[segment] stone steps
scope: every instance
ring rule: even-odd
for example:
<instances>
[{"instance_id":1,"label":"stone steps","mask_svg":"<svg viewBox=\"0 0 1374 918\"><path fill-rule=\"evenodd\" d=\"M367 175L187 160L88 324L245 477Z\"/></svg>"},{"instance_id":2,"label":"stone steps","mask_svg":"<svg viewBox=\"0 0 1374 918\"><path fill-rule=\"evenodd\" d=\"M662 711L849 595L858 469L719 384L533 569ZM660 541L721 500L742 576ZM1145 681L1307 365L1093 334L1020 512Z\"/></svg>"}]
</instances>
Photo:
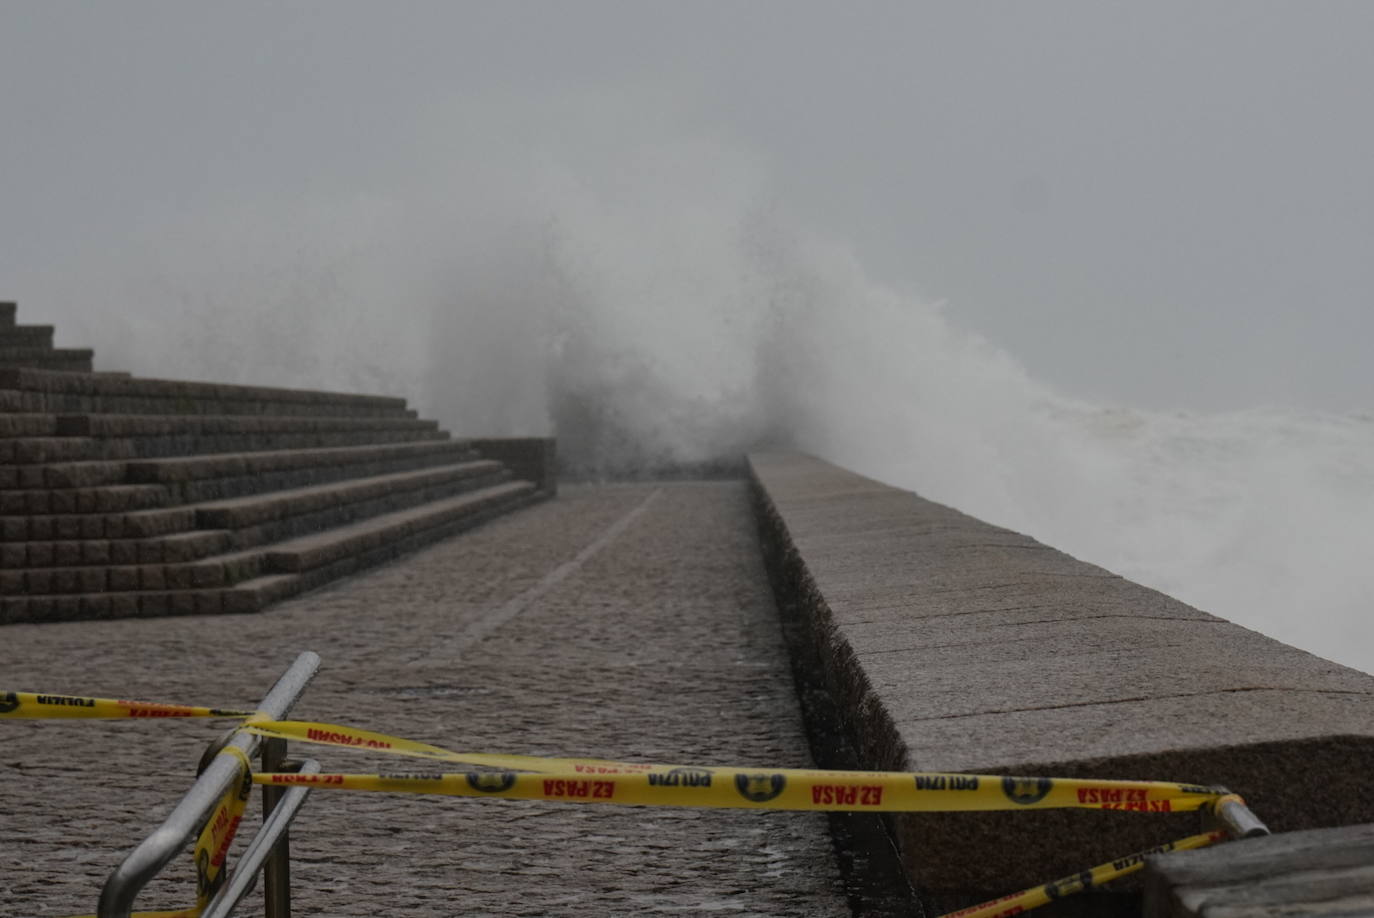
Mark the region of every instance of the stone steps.
<instances>
[{"instance_id":1,"label":"stone steps","mask_svg":"<svg viewBox=\"0 0 1374 918\"><path fill-rule=\"evenodd\" d=\"M350 556L380 547L389 542L495 506L508 499L530 495L535 490L531 482L510 481L442 500L395 512L347 526L274 544L266 551L271 567L275 571L296 573L316 569Z\"/></svg>"},{"instance_id":2,"label":"stone steps","mask_svg":"<svg viewBox=\"0 0 1374 918\"><path fill-rule=\"evenodd\" d=\"M0 303L0 368L34 368L55 375L66 375L72 373L90 373L92 369L93 350L84 348L53 348L54 328L49 325L19 325L15 323L16 305L12 302ZM23 403L16 405L10 397L0 399L0 412L34 412L42 410L25 407Z\"/></svg>"},{"instance_id":3,"label":"stone steps","mask_svg":"<svg viewBox=\"0 0 1374 918\"><path fill-rule=\"evenodd\" d=\"M201 487L220 492L226 485L272 500L299 500L299 488L330 496L326 503L339 504L338 494L358 494L355 488L336 493L318 486L345 479L372 478L472 461L477 458L463 441L433 441L417 443L319 450L217 455L140 463L131 477L160 481L158 485L133 484L32 492L0 490L0 507L8 518L0 527L0 568L15 569L139 563L181 563L228 550L249 538L225 528L178 530L192 524L189 515L160 503L218 506L223 493L195 499L175 489ZM91 471L103 478L122 477L135 463L78 463L18 469L44 473L58 480L91 480ZM457 478L496 473L495 463L465 466ZM384 478L372 490L405 491L394 478ZM259 524L252 541L256 543L269 534ZM419 483L432 489L436 483L432 475ZM243 474L213 479L200 477L235 472ZM439 482L455 477L449 473L440 473ZM44 515L61 518L44 520L26 519ZM168 509L169 513L145 513L137 511ZM50 502L35 506L34 496Z\"/></svg>"},{"instance_id":4,"label":"stone steps","mask_svg":"<svg viewBox=\"0 0 1374 918\"><path fill-rule=\"evenodd\" d=\"M438 422L410 417L360 418L342 417L283 416L81 414L56 416L55 436L66 437L109 438L131 438L183 436L209 437L342 432L386 432L402 430L438 431ZM44 415L17 415L38 418Z\"/></svg>"},{"instance_id":5,"label":"stone steps","mask_svg":"<svg viewBox=\"0 0 1374 918\"><path fill-rule=\"evenodd\" d=\"M94 487L56 489L0 490L0 514L7 515L33 516L55 514L101 514L126 512L164 507L172 502L172 493L165 486L138 484L114 484Z\"/></svg>"},{"instance_id":6,"label":"stone steps","mask_svg":"<svg viewBox=\"0 0 1374 918\"><path fill-rule=\"evenodd\" d=\"M32 596L110 592L155 591L170 589L195 589L226 586L261 576L267 569L268 559L265 551L259 549L222 554L192 561L168 564L108 565L0 570L0 595L23 595Z\"/></svg>"},{"instance_id":7,"label":"stone steps","mask_svg":"<svg viewBox=\"0 0 1374 918\"><path fill-rule=\"evenodd\" d=\"M219 555L190 564L127 566L89 569L103 572L105 587L84 592L12 593L0 595L0 624L23 622L189 614L246 613L362 569L388 561L530 502L542 496L529 481L509 481L383 515L331 531L281 543L266 549ZM37 573L34 583L51 587L60 576L60 586L97 586L99 574ZM11 578L13 571L0 574L0 589ZM26 571L20 573L25 579L36 572Z\"/></svg>"},{"instance_id":8,"label":"stone steps","mask_svg":"<svg viewBox=\"0 0 1374 918\"><path fill-rule=\"evenodd\" d=\"M0 542L96 540L153 538L194 529L195 513L193 507L136 511L113 514L53 514L0 516Z\"/></svg>"},{"instance_id":9,"label":"stone steps","mask_svg":"<svg viewBox=\"0 0 1374 918\"><path fill-rule=\"evenodd\" d=\"M61 414L280 415L286 416L395 417L413 416L404 399L386 396L372 396L293 389L157 379L103 373L80 377L28 368L0 367L0 402L19 406L9 410Z\"/></svg>"},{"instance_id":10,"label":"stone steps","mask_svg":"<svg viewBox=\"0 0 1374 918\"><path fill-rule=\"evenodd\" d=\"M273 574L244 583L225 593L225 612L256 612L265 605L372 566L387 562L524 505L542 496L531 482L514 480L463 495L390 514L313 538L299 540L268 552L274 566L298 566L297 572Z\"/></svg>"},{"instance_id":11,"label":"stone steps","mask_svg":"<svg viewBox=\"0 0 1374 918\"><path fill-rule=\"evenodd\" d=\"M112 438L78 437L22 437L0 438L0 464L25 465L142 459L197 455L211 453L233 453L325 448L449 440L449 433L430 427L411 427L386 430L336 430L245 434L179 435Z\"/></svg>"},{"instance_id":12,"label":"stone steps","mask_svg":"<svg viewBox=\"0 0 1374 918\"><path fill-rule=\"evenodd\" d=\"M212 454L127 461L94 460L0 467L0 489L83 488L122 484L164 484L179 503L218 499L250 493L300 486L348 476L377 474L476 457L467 441L427 440L390 444L373 444L315 449Z\"/></svg>"},{"instance_id":13,"label":"stone steps","mask_svg":"<svg viewBox=\"0 0 1374 918\"><path fill-rule=\"evenodd\" d=\"M522 439L482 441L498 458L485 458L470 440L452 440L433 420L423 420L399 398L132 377L127 374L90 373L90 351L51 348L52 327L15 325L15 304L0 302L0 623L259 610L266 604L398 555L554 492L551 441ZM9 358L45 362L46 368L4 365ZM513 480L512 465L534 481Z\"/></svg>"},{"instance_id":14,"label":"stone steps","mask_svg":"<svg viewBox=\"0 0 1374 918\"><path fill-rule=\"evenodd\" d=\"M460 441L437 440L374 446L237 454L244 459L239 473L179 480L165 477L184 473L199 475L218 467L221 472L232 472L232 464L213 463L209 466L194 464L194 457L183 467L170 469L157 463L129 463L129 480L140 481L149 474L161 477L174 504L224 500L270 491L286 490L337 481L417 470L479 458L469 445Z\"/></svg>"},{"instance_id":15,"label":"stone steps","mask_svg":"<svg viewBox=\"0 0 1374 918\"><path fill-rule=\"evenodd\" d=\"M58 429L58 417L50 414L28 413L6 413L0 416L0 438L38 438L59 436Z\"/></svg>"},{"instance_id":16,"label":"stone steps","mask_svg":"<svg viewBox=\"0 0 1374 918\"><path fill-rule=\"evenodd\" d=\"M195 530L148 539L81 539L50 541L24 541L0 542L0 569L71 567L102 565L119 565L181 563L231 551L234 542L233 533L221 530Z\"/></svg>"},{"instance_id":17,"label":"stone steps","mask_svg":"<svg viewBox=\"0 0 1374 918\"><path fill-rule=\"evenodd\" d=\"M313 511L296 513L232 531L234 544L241 548L258 546L323 531L373 517L448 498L464 492L498 484L509 478L509 470L499 468L484 475L464 475L432 480L423 487L386 491L346 503L331 503Z\"/></svg>"},{"instance_id":18,"label":"stone steps","mask_svg":"<svg viewBox=\"0 0 1374 918\"><path fill-rule=\"evenodd\" d=\"M451 465L370 477L195 505L197 528L240 530L333 509L345 504L364 503L416 490L427 490L503 474L503 466L485 459Z\"/></svg>"},{"instance_id":19,"label":"stone steps","mask_svg":"<svg viewBox=\"0 0 1374 918\"><path fill-rule=\"evenodd\" d=\"M50 325L11 325L7 327L0 327L0 347L24 347L48 349L52 349L53 343L54 327Z\"/></svg>"},{"instance_id":20,"label":"stone steps","mask_svg":"<svg viewBox=\"0 0 1374 918\"><path fill-rule=\"evenodd\" d=\"M88 438L60 438L48 436L20 438L16 437L0 438L0 465L11 466L90 460L122 458L114 455L106 457L102 453L112 452L96 441ZM124 458L132 457L132 444L127 445L129 456Z\"/></svg>"},{"instance_id":21,"label":"stone steps","mask_svg":"<svg viewBox=\"0 0 1374 918\"><path fill-rule=\"evenodd\" d=\"M501 485L510 473L496 461L476 460L452 465L372 477L191 506L114 514L60 515L58 520L102 520L108 548L133 538L150 544L148 550L116 557L107 552L107 561L84 565L87 555L81 539L57 540L62 553L33 552L34 559L53 566L32 566L28 547L38 541L8 538L15 533L4 532L8 542L25 544L24 565L7 565L0 573L0 594L76 593L148 589L151 571L136 568L157 566L157 582L186 587L190 577L198 587L225 585L261 573L262 553L253 550L270 543L302 538L331 538L323 531L437 501L443 502L466 492ZM237 553L167 560L167 552L151 547L166 537L188 541L192 533L206 530L218 532L212 543L219 552L230 550ZM35 521L45 517L5 517L6 528L15 520ZM288 566L289 571L302 569L298 562ZM20 553L10 548L15 561ZM290 548L287 554L304 549Z\"/></svg>"},{"instance_id":22,"label":"stone steps","mask_svg":"<svg viewBox=\"0 0 1374 918\"><path fill-rule=\"evenodd\" d=\"M174 485L195 481L262 475L324 467L349 466L369 466L378 462L472 456L471 446L464 441L435 440L396 444L375 444L307 450L287 450L203 455L136 461L125 464L128 481Z\"/></svg>"},{"instance_id":23,"label":"stone steps","mask_svg":"<svg viewBox=\"0 0 1374 918\"><path fill-rule=\"evenodd\" d=\"M59 372L90 372L92 368L93 351L89 349L81 349L15 346L0 346L0 364L9 367L28 367Z\"/></svg>"},{"instance_id":24,"label":"stone steps","mask_svg":"<svg viewBox=\"0 0 1374 918\"><path fill-rule=\"evenodd\" d=\"M476 460L450 465L368 477L204 503L113 512L9 514L0 517L0 542L112 539L148 539L200 529L231 530L236 544L245 547L397 509L431 494L442 497L478 482L510 475L499 462Z\"/></svg>"},{"instance_id":25,"label":"stone steps","mask_svg":"<svg viewBox=\"0 0 1374 918\"><path fill-rule=\"evenodd\" d=\"M115 460L75 461L5 466L0 467L0 489L72 488L91 487L128 483L127 471L128 462Z\"/></svg>"}]
</instances>

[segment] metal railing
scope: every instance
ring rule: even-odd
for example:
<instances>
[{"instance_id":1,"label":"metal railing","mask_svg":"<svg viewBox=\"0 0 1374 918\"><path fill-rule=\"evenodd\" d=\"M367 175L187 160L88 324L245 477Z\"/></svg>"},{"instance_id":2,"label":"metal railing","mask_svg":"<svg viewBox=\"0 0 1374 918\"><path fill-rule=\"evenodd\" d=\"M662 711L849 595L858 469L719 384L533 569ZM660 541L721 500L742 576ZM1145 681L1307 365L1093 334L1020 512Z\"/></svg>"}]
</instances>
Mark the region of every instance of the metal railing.
<instances>
[{"instance_id":1,"label":"metal railing","mask_svg":"<svg viewBox=\"0 0 1374 918\"><path fill-rule=\"evenodd\" d=\"M213 754L232 746L250 758L263 748L263 771L291 770L292 764L284 761L285 741L264 739L237 729L212 749L198 778L161 825L132 850L109 877L102 890L97 911L98 918L130 918L136 898L143 888L197 836L223 796L240 777L240 762L236 756ZM252 888L258 869L266 864L264 885L267 918L290 918L289 876L286 864L288 826L309 792L307 787L288 788L264 788L264 822L235 869L206 906L201 918L224 918ZM271 720L283 720L320 667L320 656L308 651L300 654L258 705L258 712ZM318 763L307 759L298 766L304 772L319 772Z\"/></svg>"}]
</instances>

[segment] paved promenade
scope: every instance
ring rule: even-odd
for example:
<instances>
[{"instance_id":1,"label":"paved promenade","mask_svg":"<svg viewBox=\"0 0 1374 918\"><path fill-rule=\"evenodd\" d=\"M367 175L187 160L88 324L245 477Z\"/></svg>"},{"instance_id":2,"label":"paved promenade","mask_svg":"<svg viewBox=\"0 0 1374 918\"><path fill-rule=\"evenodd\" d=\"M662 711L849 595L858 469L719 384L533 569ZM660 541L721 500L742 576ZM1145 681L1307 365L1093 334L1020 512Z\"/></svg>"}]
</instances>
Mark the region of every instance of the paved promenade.
<instances>
[{"instance_id":1,"label":"paved promenade","mask_svg":"<svg viewBox=\"0 0 1374 918\"><path fill-rule=\"evenodd\" d=\"M400 562L255 615L10 626L0 629L0 688L250 707L301 649L320 652L324 666L293 716L354 724L466 750L598 756L641 760L803 766L810 763L743 482L565 487L557 500L519 512ZM298 914L331 916L696 915L839 916L848 914L822 814L631 808L316 791L298 820L292 867ZM60 916L91 912L102 880L133 842L161 819L191 780L201 748L221 728L209 722L0 722L0 916ZM185 855L139 907L180 908L193 900L193 872ZM308 746L330 771L407 770L407 760Z\"/></svg>"}]
</instances>

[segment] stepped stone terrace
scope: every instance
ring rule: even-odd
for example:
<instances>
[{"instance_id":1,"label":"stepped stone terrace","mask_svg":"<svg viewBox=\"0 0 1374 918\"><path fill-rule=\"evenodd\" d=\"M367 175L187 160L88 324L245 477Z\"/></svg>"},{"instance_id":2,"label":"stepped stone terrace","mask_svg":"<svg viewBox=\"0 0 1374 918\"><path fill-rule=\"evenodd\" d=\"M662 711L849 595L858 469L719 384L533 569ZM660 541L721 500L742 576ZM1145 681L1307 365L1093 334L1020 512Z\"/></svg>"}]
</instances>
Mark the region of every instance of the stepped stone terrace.
<instances>
[{"instance_id":1,"label":"stepped stone terrace","mask_svg":"<svg viewBox=\"0 0 1374 918\"><path fill-rule=\"evenodd\" d=\"M92 351L52 349L52 327L16 325L14 303L0 304L0 623L249 611L410 551L553 493L551 440L455 440L434 421L421 419L400 398L130 377L126 374L90 372Z\"/></svg>"}]
</instances>

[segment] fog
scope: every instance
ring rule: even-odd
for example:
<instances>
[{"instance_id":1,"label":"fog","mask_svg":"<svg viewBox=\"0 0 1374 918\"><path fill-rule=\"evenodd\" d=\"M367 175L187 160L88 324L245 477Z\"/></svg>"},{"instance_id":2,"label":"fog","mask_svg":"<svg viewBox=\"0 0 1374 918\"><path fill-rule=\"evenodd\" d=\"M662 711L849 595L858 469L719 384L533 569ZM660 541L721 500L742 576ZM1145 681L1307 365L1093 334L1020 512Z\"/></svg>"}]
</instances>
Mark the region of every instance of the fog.
<instances>
[{"instance_id":1,"label":"fog","mask_svg":"<svg viewBox=\"0 0 1374 918\"><path fill-rule=\"evenodd\" d=\"M1348 664L1374 670L1370 518L1374 518L1374 373L1365 354L1374 322L1374 124L1364 114L1374 69L1365 47L1374 9L1362 4L827 4L79 3L7 4L0 39L0 204L0 296L19 300L21 321L57 323L59 346L95 346L97 367L154 375L399 393L461 435L555 433L573 464L594 475L710 460L762 443L787 443L1017 530L1239 622Z\"/></svg>"}]
</instances>

